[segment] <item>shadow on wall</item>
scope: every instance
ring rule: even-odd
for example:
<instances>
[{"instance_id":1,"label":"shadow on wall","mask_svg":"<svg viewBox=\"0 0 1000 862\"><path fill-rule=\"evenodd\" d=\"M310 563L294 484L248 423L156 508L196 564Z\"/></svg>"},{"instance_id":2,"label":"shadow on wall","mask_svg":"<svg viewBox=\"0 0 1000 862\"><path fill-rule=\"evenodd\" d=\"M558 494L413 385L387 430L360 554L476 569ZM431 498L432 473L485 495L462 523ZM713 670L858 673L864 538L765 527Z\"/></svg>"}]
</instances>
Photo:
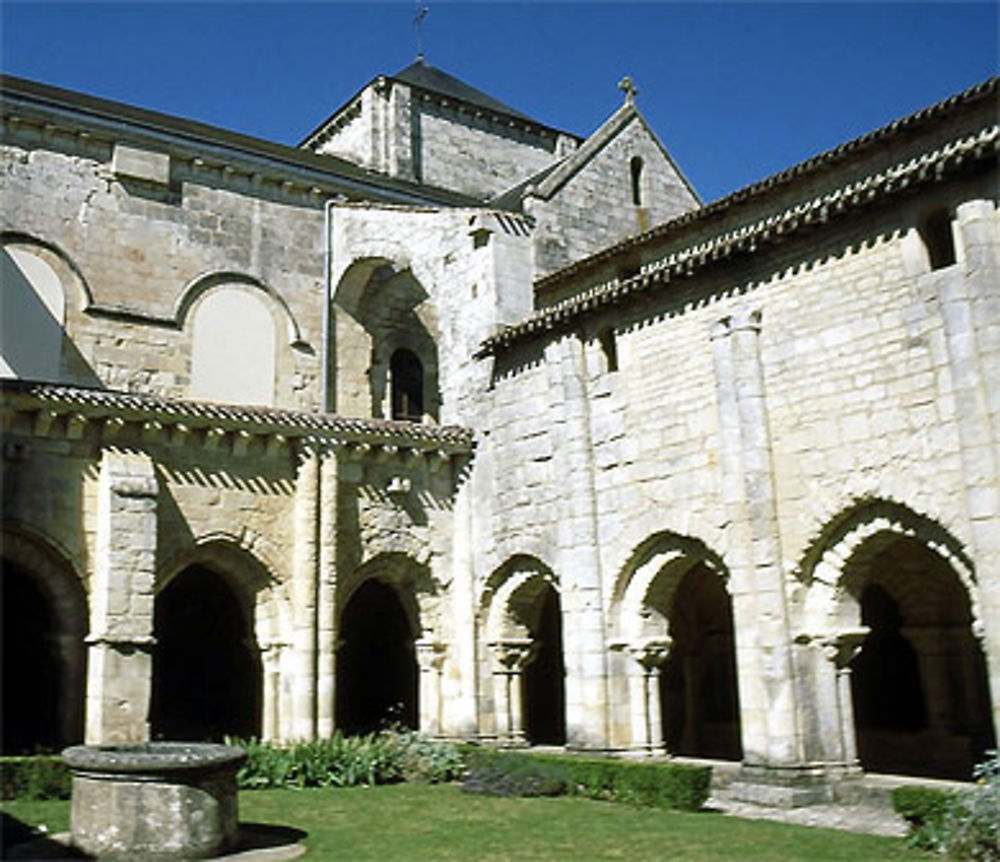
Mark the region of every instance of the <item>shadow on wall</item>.
<instances>
[{"instance_id":1,"label":"shadow on wall","mask_svg":"<svg viewBox=\"0 0 1000 862\"><path fill-rule=\"evenodd\" d=\"M50 265L38 255L26 248L5 246L0 253L0 376L51 382L69 382L90 386L100 386L100 381L89 363L77 349L65 332L65 294L62 282Z\"/></svg>"}]
</instances>

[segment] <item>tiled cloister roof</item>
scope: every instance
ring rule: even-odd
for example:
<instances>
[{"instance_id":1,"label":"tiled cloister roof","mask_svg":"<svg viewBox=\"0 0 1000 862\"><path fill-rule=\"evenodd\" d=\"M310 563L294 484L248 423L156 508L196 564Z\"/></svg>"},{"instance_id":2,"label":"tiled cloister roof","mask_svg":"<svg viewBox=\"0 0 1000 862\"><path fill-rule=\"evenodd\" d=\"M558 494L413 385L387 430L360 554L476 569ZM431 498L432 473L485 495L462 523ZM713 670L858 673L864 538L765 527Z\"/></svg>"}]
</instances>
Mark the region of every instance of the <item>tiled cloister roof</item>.
<instances>
[{"instance_id":1,"label":"tiled cloister roof","mask_svg":"<svg viewBox=\"0 0 1000 862\"><path fill-rule=\"evenodd\" d=\"M961 170L976 162L995 162L1000 149L1000 126L993 124L977 132L949 142L932 151L794 205L753 222L721 233L646 264L640 274L625 280L614 279L594 286L539 311L521 323L506 328L484 341L476 354L478 358L499 353L514 343L545 331L561 328L592 311L620 302L632 294L663 287L679 278L691 276L709 264L740 254L749 254L782 241L807 228L824 224ZM663 233L699 219L716 204L680 217L658 229ZM751 196L754 186L736 195ZM996 89L996 79L981 86Z\"/></svg>"},{"instance_id":2,"label":"tiled cloister roof","mask_svg":"<svg viewBox=\"0 0 1000 862\"><path fill-rule=\"evenodd\" d=\"M183 425L191 430L216 429L225 432L244 432L257 435L281 435L285 437L322 437L345 443L394 444L402 448L440 450L451 453L471 450L474 442L473 432L459 426L439 426L408 422L344 417L332 414L171 399L150 395L51 383L7 379L0 381L0 408L19 410L35 409L59 414L68 413L82 421L116 420L156 423L164 427Z\"/></svg>"}]
</instances>

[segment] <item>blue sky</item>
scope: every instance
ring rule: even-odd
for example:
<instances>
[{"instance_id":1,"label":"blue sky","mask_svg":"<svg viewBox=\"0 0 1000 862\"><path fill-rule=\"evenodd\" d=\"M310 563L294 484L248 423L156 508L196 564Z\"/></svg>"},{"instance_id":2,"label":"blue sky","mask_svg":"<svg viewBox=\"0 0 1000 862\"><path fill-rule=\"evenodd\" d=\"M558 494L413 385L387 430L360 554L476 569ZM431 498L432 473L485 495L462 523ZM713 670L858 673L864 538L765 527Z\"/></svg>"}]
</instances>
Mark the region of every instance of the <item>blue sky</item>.
<instances>
[{"instance_id":1,"label":"blue sky","mask_svg":"<svg viewBox=\"0 0 1000 862\"><path fill-rule=\"evenodd\" d=\"M546 2L496 3L424 1L431 8L424 24L426 60L544 123L581 134L591 133L621 102L617 82L627 73L637 82L639 107L705 200L714 199L998 73L998 3L833 2L817 3ZM415 58L414 3L244 2L185 3L123 2L102 3L1 0L0 68L7 72L293 145L376 74L397 72Z\"/></svg>"}]
</instances>

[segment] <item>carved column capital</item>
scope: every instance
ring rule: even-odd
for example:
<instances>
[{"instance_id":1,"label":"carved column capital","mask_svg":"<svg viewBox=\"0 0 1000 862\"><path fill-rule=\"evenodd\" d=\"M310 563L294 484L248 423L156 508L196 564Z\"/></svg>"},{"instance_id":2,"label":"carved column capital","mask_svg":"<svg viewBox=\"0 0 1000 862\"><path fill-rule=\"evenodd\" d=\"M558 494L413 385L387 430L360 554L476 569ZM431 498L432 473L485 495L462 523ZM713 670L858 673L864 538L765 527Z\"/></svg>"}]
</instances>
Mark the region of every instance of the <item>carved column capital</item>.
<instances>
[{"instance_id":1,"label":"carved column capital","mask_svg":"<svg viewBox=\"0 0 1000 862\"><path fill-rule=\"evenodd\" d=\"M536 656L540 644L531 638L510 638L503 640L488 643L495 662L500 673L519 674Z\"/></svg>"},{"instance_id":2,"label":"carved column capital","mask_svg":"<svg viewBox=\"0 0 1000 862\"><path fill-rule=\"evenodd\" d=\"M627 645L627 648L632 657L641 665L646 673L652 673L668 659L672 644L672 638L668 637L653 638Z\"/></svg>"},{"instance_id":3,"label":"carved column capital","mask_svg":"<svg viewBox=\"0 0 1000 862\"><path fill-rule=\"evenodd\" d=\"M440 670L444 662L447 647L444 643L428 639L418 639L414 644L417 661L421 672L435 672Z\"/></svg>"}]
</instances>

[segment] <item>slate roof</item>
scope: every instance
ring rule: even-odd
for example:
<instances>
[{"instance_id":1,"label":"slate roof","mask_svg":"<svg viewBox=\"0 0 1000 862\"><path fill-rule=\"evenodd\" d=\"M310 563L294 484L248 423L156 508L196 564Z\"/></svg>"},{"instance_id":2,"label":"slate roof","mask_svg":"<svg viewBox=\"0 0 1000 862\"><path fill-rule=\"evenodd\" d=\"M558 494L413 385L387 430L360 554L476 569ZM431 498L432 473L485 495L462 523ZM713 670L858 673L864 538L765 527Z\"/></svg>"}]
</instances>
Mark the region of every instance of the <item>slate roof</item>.
<instances>
[{"instance_id":1,"label":"slate roof","mask_svg":"<svg viewBox=\"0 0 1000 862\"><path fill-rule=\"evenodd\" d=\"M451 99L475 110L496 115L556 134L564 134L582 141L580 137L540 122L493 98L476 88L422 60L418 60L393 75L384 75L375 77L304 137L299 146L303 148L309 148L318 141L322 140L326 131L340 115L349 109L366 89L381 80L388 82L396 81L442 98Z\"/></svg>"},{"instance_id":2,"label":"slate roof","mask_svg":"<svg viewBox=\"0 0 1000 862\"><path fill-rule=\"evenodd\" d=\"M495 99L449 74L427 63L423 59L419 59L391 77L394 79L430 91L447 96L485 110L500 113L539 125L538 121Z\"/></svg>"}]
</instances>

